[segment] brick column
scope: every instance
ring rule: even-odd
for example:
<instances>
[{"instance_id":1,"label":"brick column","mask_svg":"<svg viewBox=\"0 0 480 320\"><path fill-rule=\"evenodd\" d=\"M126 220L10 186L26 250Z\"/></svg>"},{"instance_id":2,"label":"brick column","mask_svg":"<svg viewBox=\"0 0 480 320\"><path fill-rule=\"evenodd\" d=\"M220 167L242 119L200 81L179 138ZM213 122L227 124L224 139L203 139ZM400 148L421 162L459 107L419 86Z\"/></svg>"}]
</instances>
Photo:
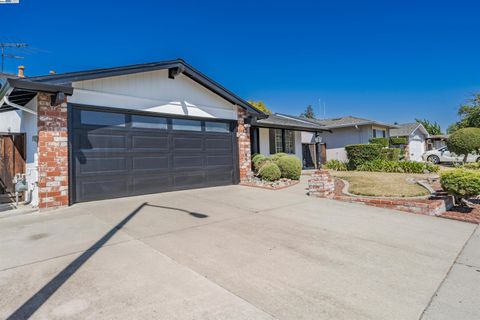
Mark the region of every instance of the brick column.
<instances>
[{"instance_id":1,"label":"brick column","mask_svg":"<svg viewBox=\"0 0 480 320\"><path fill-rule=\"evenodd\" d=\"M68 205L69 201L68 194L68 142L67 119L67 106L66 102L55 106L51 105L51 95L39 92L37 99L38 105L38 119L37 123L38 127L38 163L39 209L55 208Z\"/></svg>"},{"instance_id":2,"label":"brick column","mask_svg":"<svg viewBox=\"0 0 480 320\"><path fill-rule=\"evenodd\" d=\"M320 169L315 171L311 176L308 182L308 195L313 196L325 198L333 198L335 194L335 183L333 178L327 170Z\"/></svg>"},{"instance_id":3,"label":"brick column","mask_svg":"<svg viewBox=\"0 0 480 320\"><path fill-rule=\"evenodd\" d=\"M250 125L245 123L245 119L247 115L246 111L239 107L238 108L238 123L237 134L239 154L239 160L240 180L243 181L247 180L252 174L251 167L251 157L250 134Z\"/></svg>"}]
</instances>

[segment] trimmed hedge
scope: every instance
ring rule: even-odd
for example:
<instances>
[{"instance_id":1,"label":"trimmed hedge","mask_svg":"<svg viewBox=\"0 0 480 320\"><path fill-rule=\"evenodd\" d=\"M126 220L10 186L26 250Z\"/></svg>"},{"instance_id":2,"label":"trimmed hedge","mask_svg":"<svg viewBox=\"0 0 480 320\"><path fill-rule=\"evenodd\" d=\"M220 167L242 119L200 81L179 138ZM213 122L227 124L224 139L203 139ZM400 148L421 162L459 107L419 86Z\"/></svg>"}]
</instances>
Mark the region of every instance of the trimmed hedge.
<instances>
[{"instance_id":1,"label":"trimmed hedge","mask_svg":"<svg viewBox=\"0 0 480 320\"><path fill-rule=\"evenodd\" d=\"M463 198L466 198L478 195L480 194L480 172L471 170L459 169L443 172L441 175L440 181L443 189L449 193L455 196L456 200Z\"/></svg>"},{"instance_id":2,"label":"trimmed hedge","mask_svg":"<svg viewBox=\"0 0 480 320\"><path fill-rule=\"evenodd\" d=\"M340 171L347 171L348 169L347 164L348 163L337 160L328 160L324 165L324 167L331 170Z\"/></svg>"},{"instance_id":3,"label":"trimmed hedge","mask_svg":"<svg viewBox=\"0 0 480 320\"><path fill-rule=\"evenodd\" d=\"M297 157L289 155L291 156L284 156L279 158L276 162L276 163L279 168L281 172L281 177L284 178L295 180L299 180L301 175L302 165L301 161L297 158Z\"/></svg>"},{"instance_id":4,"label":"trimmed hedge","mask_svg":"<svg viewBox=\"0 0 480 320\"><path fill-rule=\"evenodd\" d=\"M349 145L345 146L345 151L346 149L348 160L349 158L348 164L348 168L355 170L359 166L366 162L381 158L381 154L382 145L378 144L356 144L354 145Z\"/></svg>"},{"instance_id":5,"label":"trimmed hedge","mask_svg":"<svg viewBox=\"0 0 480 320\"><path fill-rule=\"evenodd\" d=\"M400 157L400 151L402 151L398 148L385 148L381 150L381 159L385 160L394 161L398 161Z\"/></svg>"},{"instance_id":6,"label":"trimmed hedge","mask_svg":"<svg viewBox=\"0 0 480 320\"><path fill-rule=\"evenodd\" d=\"M404 145L408 144L408 139L405 137L390 137L390 145Z\"/></svg>"},{"instance_id":7,"label":"trimmed hedge","mask_svg":"<svg viewBox=\"0 0 480 320\"><path fill-rule=\"evenodd\" d=\"M275 163L271 162L267 162L261 166L258 173L261 178L268 181L275 181L281 178L281 172L279 168Z\"/></svg>"},{"instance_id":8,"label":"trimmed hedge","mask_svg":"<svg viewBox=\"0 0 480 320\"><path fill-rule=\"evenodd\" d=\"M370 143L375 144L379 144L386 148L389 146L389 139L387 138L380 137L376 138L371 138L369 141Z\"/></svg>"},{"instance_id":9,"label":"trimmed hedge","mask_svg":"<svg viewBox=\"0 0 480 320\"><path fill-rule=\"evenodd\" d=\"M413 161L392 161L377 159L372 161L366 162L357 168L358 171L381 172L396 173L423 173L427 171L430 172L439 172L439 166L428 163L419 162Z\"/></svg>"}]
</instances>

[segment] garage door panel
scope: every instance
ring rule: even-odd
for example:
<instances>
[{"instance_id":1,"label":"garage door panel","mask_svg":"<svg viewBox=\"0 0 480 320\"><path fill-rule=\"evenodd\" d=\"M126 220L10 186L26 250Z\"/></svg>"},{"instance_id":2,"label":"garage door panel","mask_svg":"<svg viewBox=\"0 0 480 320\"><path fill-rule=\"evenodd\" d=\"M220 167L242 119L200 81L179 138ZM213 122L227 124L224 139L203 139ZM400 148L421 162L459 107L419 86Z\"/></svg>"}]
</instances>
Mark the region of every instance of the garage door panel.
<instances>
[{"instance_id":1,"label":"garage door panel","mask_svg":"<svg viewBox=\"0 0 480 320\"><path fill-rule=\"evenodd\" d=\"M202 138L192 137L175 137L174 135L173 142L173 148L176 150L197 151L202 150L203 146L203 142Z\"/></svg>"},{"instance_id":2,"label":"garage door panel","mask_svg":"<svg viewBox=\"0 0 480 320\"><path fill-rule=\"evenodd\" d=\"M169 148L169 139L167 135L155 136L132 135L132 148L135 149L156 149L159 151L167 151Z\"/></svg>"},{"instance_id":3,"label":"garage door panel","mask_svg":"<svg viewBox=\"0 0 480 320\"><path fill-rule=\"evenodd\" d=\"M94 113L86 113L88 124L82 124L78 118L81 113L76 106L73 112L72 151L73 163L74 201L78 202L193 188L233 184L236 180L238 167L234 157L236 141L234 132L226 130L233 127L230 122L210 124L202 120L183 121L152 116L139 116L132 114L121 114L121 116L107 116L102 120L97 120ZM121 120L125 120L124 126Z\"/></svg>"},{"instance_id":4,"label":"garage door panel","mask_svg":"<svg viewBox=\"0 0 480 320\"><path fill-rule=\"evenodd\" d=\"M97 177L91 180L81 181L77 186L77 197L83 201L106 199L113 197L120 197L129 195L128 181L124 178L110 179L104 179Z\"/></svg>"},{"instance_id":5,"label":"garage door panel","mask_svg":"<svg viewBox=\"0 0 480 320\"><path fill-rule=\"evenodd\" d=\"M204 164L204 160L202 155L191 155L185 154L187 155L179 156L175 155L173 159L173 169L199 169L203 168Z\"/></svg>"},{"instance_id":6,"label":"garage door panel","mask_svg":"<svg viewBox=\"0 0 480 320\"><path fill-rule=\"evenodd\" d=\"M127 159L124 157L102 157L98 158L88 157L83 163L79 161L77 167L79 173L84 174L92 173L97 174L116 173L127 172Z\"/></svg>"},{"instance_id":7,"label":"garage door panel","mask_svg":"<svg viewBox=\"0 0 480 320\"><path fill-rule=\"evenodd\" d=\"M135 171L160 170L169 170L170 168L170 160L168 155L162 155L164 156L148 157L134 157L133 160L133 170Z\"/></svg>"}]
</instances>

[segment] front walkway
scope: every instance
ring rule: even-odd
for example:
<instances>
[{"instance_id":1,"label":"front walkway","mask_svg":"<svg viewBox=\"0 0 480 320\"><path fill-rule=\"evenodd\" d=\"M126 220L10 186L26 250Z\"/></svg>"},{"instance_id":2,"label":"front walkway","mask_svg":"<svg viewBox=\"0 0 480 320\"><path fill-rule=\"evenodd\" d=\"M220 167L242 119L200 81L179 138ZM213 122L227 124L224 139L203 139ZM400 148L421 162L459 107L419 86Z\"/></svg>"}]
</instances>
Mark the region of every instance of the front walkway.
<instances>
[{"instance_id":1,"label":"front walkway","mask_svg":"<svg viewBox=\"0 0 480 320\"><path fill-rule=\"evenodd\" d=\"M438 298L449 282L444 280L475 226L470 224L360 205L305 197L305 182L289 189L274 191L238 186L192 190L79 204L67 209L0 219L0 314L20 319L31 316L36 319L94 318L237 319L419 319L427 306L440 309L446 305L431 299L440 287ZM473 255L479 252L467 247L463 253ZM457 273L455 265L449 273L453 277Z\"/></svg>"}]
</instances>

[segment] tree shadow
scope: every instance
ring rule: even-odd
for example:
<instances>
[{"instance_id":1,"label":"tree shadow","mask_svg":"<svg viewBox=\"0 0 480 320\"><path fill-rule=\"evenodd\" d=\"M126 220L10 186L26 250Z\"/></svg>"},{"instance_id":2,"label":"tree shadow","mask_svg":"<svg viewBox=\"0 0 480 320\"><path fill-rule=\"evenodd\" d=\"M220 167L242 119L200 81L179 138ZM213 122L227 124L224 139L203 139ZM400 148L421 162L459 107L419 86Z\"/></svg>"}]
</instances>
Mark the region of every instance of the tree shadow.
<instances>
[{"instance_id":1,"label":"tree shadow","mask_svg":"<svg viewBox=\"0 0 480 320\"><path fill-rule=\"evenodd\" d=\"M146 206L174 210L187 213L193 217L198 218L207 218L207 215L178 208L154 205L144 202L133 211L126 217L111 229L107 233L67 266L59 273L38 291L10 315L7 319L11 320L28 319L77 271L86 262L121 229L136 215Z\"/></svg>"}]
</instances>

